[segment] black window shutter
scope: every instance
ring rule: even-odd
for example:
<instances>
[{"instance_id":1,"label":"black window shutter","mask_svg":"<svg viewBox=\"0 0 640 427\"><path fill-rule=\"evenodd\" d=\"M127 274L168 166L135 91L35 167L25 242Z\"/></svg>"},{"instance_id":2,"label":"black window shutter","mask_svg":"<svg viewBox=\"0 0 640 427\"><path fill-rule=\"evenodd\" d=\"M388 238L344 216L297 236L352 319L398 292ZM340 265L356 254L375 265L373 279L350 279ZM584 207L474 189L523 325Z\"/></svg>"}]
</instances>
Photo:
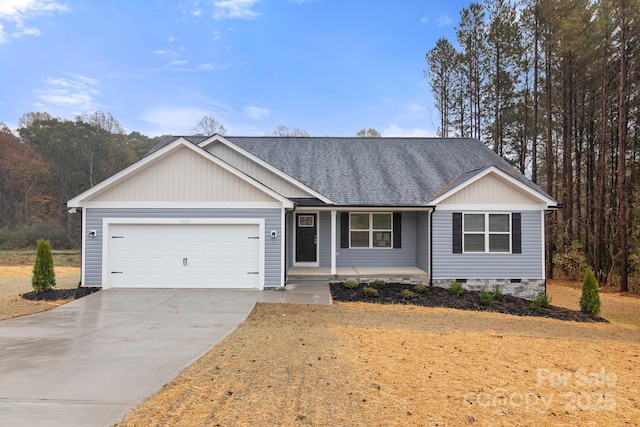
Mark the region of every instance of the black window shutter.
<instances>
[{"instance_id":1,"label":"black window shutter","mask_svg":"<svg viewBox=\"0 0 640 427\"><path fill-rule=\"evenodd\" d=\"M521 239L522 241L521 222L521 213L512 213L512 253L517 254L522 253L522 246Z\"/></svg>"},{"instance_id":2,"label":"black window shutter","mask_svg":"<svg viewBox=\"0 0 640 427\"><path fill-rule=\"evenodd\" d=\"M393 212L393 248L397 249L401 248L401 212Z\"/></svg>"},{"instance_id":3,"label":"black window shutter","mask_svg":"<svg viewBox=\"0 0 640 427\"><path fill-rule=\"evenodd\" d=\"M341 248L349 248L349 212L341 212L340 217L341 224L340 225L340 244Z\"/></svg>"},{"instance_id":4,"label":"black window shutter","mask_svg":"<svg viewBox=\"0 0 640 427\"><path fill-rule=\"evenodd\" d=\"M453 253L462 253L462 213L454 212L453 215Z\"/></svg>"}]
</instances>

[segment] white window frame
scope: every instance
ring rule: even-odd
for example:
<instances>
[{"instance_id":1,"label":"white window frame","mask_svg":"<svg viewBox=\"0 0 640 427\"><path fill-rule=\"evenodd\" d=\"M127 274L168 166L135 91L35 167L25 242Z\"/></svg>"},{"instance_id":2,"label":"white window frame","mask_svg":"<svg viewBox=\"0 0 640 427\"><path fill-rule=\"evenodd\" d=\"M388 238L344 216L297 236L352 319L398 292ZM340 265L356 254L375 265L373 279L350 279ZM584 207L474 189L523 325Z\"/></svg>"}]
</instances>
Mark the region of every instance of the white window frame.
<instances>
[{"instance_id":1,"label":"white window frame","mask_svg":"<svg viewBox=\"0 0 640 427\"><path fill-rule=\"evenodd\" d=\"M512 254L512 235L513 231L512 223L511 212L463 212L462 217L462 252L470 254L488 253L489 254ZM506 215L508 219L509 232L489 232L489 215ZM476 231L465 231L465 227L466 215L484 215L484 231L480 232ZM490 239L490 235L509 235L508 244L509 246L508 251L490 251L489 243ZM484 251L467 251L465 247L466 235L484 235Z\"/></svg>"},{"instance_id":2,"label":"white window frame","mask_svg":"<svg viewBox=\"0 0 640 427\"><path fill-rule=\"evenodd\" d=\"M361 212L349 212L349 249L371 249L380 250L393 249L394 236L393 235L393 212ZM365 214L369 214L369 229L351 229L351 216L354 214L358 215ZM369 243L368 247L359 246L353 247L351 241L352 231L361 232L368 231L369 235ZM384 214L390 216L390 229L373 229L373 217L374 213L375 215ZM373 238L375 232L390 232L390 245L386 247L379 247L373 246L374 239Z\"/></svg>"}]
</instances>

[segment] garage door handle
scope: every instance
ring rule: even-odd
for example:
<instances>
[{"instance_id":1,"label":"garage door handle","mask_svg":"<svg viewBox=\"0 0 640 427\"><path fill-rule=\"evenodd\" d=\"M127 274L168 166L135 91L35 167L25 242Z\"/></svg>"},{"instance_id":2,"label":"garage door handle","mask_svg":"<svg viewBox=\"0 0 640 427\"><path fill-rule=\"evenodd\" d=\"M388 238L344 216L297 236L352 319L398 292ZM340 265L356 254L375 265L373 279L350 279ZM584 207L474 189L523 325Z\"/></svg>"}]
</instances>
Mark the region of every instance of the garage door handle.
<instances>
[{"instance_id":1,"label":"garage door handle","mask_svg":"<svg viewBox=\"0 0 640 427\"><path fill-rule=\"evenodd\" d=\"M186 266L184 267L188 266L188 258L183 258L183 266Z\"/></svg>"},{"instance_id":2,"label":"garage door handle","mask_svg":"<svg viewBox=\"0 0 640 427\"><path fill-rule=\"evenodd\" d=\"M111 274L123 274L123 272L121 271L112 271Z\"/></svg>"},{"instance_id":3,"label":"garage door handle","mask_svg":"<svg viewBox=\"0 0 640 427\"><path fill-rule=\"evenodd\" d=\"M248 239L259 239L259 236L249 236Z\"/></svg>"},{"instance_id":4,"label":"garage door handle","mask_svg":"<svg viewBox=\"0 0 640 427\"><path fill-rule=\"evenodd\" d=\"M258 272L247 272L247 274L255 274L256 275L260 273Z\"/></svg>"}]
</instances>

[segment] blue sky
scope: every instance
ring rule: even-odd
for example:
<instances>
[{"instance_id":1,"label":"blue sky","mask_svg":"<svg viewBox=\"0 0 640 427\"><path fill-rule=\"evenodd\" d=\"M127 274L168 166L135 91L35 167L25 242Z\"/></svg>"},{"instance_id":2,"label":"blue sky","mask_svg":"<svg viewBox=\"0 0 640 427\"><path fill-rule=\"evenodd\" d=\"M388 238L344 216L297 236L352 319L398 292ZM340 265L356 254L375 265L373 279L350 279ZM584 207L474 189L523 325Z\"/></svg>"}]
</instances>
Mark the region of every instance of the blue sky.
<instances>
[{"instance_id":1,"label":"blue sky","mask_svg":"<svg viewBox=\"0 0 640 427\"><path fill-rule=\"evenodd\" d=\"M14 129L23 113L44 110L56 117L72 120L76 114L100 110L111 113L127 131L138 131L149 136L189 133L204 115L212 115L226 127L228 135L264 135L279 125L307 130L312 136L354 136L359 129L374 127L385 136L434 136L438 115L424 74L426 53L442 35L453 41L460 10L469 1L367 0L0 0L0 121Z\"/></svg>"}]
</instances>

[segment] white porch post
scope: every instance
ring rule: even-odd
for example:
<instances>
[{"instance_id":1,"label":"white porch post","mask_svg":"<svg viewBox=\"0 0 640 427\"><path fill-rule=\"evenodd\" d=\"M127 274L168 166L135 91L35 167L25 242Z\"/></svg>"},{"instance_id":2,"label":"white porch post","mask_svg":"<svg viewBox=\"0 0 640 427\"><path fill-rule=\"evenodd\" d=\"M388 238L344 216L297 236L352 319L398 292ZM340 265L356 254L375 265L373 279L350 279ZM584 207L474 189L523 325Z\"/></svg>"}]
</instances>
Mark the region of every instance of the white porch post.
<instances>
[{"instance_id":1,"label":"white porch post","mask_svg":"<svg viewBox=\"0 0 640 427\"><path fill-rule=\"evenodd\" d=\"M331 210L331 274L333 275L337 274L336 265L336 251L337 247L336 242L336 224L337 210Z\"/></svg>"}]
</instances>

